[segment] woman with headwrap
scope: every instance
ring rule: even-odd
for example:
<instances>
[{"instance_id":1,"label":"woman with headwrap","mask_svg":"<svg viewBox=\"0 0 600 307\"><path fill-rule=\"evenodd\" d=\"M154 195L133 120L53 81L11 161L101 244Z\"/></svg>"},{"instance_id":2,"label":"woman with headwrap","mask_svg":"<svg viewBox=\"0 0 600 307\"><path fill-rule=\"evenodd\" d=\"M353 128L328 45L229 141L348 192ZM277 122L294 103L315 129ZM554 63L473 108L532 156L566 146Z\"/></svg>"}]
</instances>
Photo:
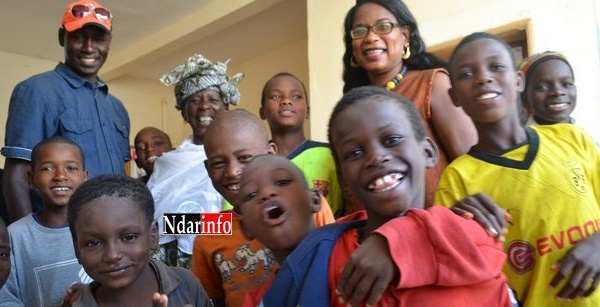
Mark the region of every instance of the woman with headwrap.
<instances>
[{"instance_id":1,"label":"woman with headwrap","mask_svg":"<svg viewBox=\"0 0 600 307\"><path fill-rule=\"evenodd\" d=\"M159 229L159 248L154 256L169 265L189 268L195 235L163 235L163 215L167 213L197 213L220 212L223 201L221 195L213 188L204 164L206 157L203 144L204 133L214 118L228 109L230 104L237 105L240 99L240 94L237 86L243 78L243 74L237 74L230 78L226 73L228 61L213 63L198 53L188 59L186 63L178 66L172 71L162 76L159 80L167 86L175 85L174 92L176 100L176 109L181 111L182 116L192 129L192 135L185 139L179 147L165 154L155 161L154 171L147 184L155 200L155 217L158 221Z\"/></svg>"}]
</instances>

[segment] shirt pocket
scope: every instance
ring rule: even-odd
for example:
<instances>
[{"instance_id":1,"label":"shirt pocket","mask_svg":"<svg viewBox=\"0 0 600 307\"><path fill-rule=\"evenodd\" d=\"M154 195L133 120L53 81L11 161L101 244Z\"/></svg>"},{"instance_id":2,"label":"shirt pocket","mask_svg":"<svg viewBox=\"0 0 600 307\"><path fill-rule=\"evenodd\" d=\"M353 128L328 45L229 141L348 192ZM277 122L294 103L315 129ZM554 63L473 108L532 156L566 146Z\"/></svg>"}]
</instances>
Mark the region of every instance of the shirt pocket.
<instances>
[{"instance_id":1,"label":"shirt pocket","mask_svg":"<svg viewBox=\"0 0 600 307\"><path fill-rule=\"evenodd\" d=\"M78 143L81 140L88 137L93 131L93 125L91 119L82 118L81 116L76 117L68 116L61 116L59 119L59 129L61 130L59 134L72 140Z\"/></svg>"}]
</instances>

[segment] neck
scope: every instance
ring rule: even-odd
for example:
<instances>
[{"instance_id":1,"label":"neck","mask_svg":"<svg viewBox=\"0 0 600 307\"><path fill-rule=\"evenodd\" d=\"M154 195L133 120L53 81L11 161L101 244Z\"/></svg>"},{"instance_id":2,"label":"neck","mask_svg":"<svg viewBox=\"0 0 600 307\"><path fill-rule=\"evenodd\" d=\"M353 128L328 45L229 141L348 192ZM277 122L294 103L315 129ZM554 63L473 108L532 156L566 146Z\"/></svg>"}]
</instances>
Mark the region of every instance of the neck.
<instances>
[{"instance_id":1,"label":"neck","mask_svg":"<svg viewBox=\"0 0 600 307\"><path fill-rule=\"evenodd\" d=\"M382 73L368 73L369 79L372 85L383 87L385 87L387 83L391 81L401 70L403 68L403 64L401 62L400 65L389 71Z\"/></svg>"},{"instance_id":2,"label":"neck","mask_svg":"<svg viewBox=\"0 0 600 307\"><path fill-rule=\"evenodd\" d=\"M57 228L64 227L67 223L67 206L45 206L43 212L38 215L41 224L46 227L51 228Z\"/></svg>"},{"instance_id":3,"label":"neck","mask_svg":"<svg viewBox=\"0 0 600 307\"><path fill-rule=\"evenodd\" d=\"M192 138L192 140L193 144L198 145L203 145L203 135L202 137L198 137L194 135Z\"/></svg>"},{"instance_id":4,"label":"neck","mask_svg":"<svg viewBox=\"0 0 600 307\"><path fill-rule=\"evenodd\" d=\"M301 129L283 134L273 134L272 138L277 147L277 153L282 156L286 157L299 147L304 142L307 140L302 129Z\"/></svg>"},{"instance_id":5,"label":"neck","mask_svg":"<svg viewBox=\"0 0 600 307\"><path fill-rule=\"evenodd\" d=\"M500 125L499 123L485 124L481 124L479 123L475 124L479 137L478 143L472 147L479 151L495 154L499 154L516 145L524 143L527 141L527 136L524 127L517 122L509 125Z\"/></svg>"},{"instance_id":6,"label":"neck","mask_svg":"<svg viewBox=\"0 0 600 307\"><path fill-rule=\"evenodd\" d=\"M568 117L565 119L558 122L548 121L542 118L538 117L534 115L533 117L536 122L540 125L550 125L558 123L571 123L571 119L572 118Z\"/></svg>"}]
</instances>

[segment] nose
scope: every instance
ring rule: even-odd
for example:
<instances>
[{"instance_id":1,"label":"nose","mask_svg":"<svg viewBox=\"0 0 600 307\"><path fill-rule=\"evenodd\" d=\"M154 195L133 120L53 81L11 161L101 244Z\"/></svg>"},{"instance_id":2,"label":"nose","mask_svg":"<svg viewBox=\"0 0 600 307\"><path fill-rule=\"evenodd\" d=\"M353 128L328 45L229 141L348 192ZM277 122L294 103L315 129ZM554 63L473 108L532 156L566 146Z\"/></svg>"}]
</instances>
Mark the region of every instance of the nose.
<instances>
[{"instance_id":1,"label":"nose","mask_svg":"<svg viewBox=\"0 0 600 307\"><path fill-rule=\"evenodd\" d=\"M84 37L82 45L82 50L89 52L93 51L93 47L95 43L93 38L91 36L88 36Z\"/></svg>"},{"instance_id":2,"label":"nose","mask_svg":"<svg viewBox=\"0 0 600 307\"><path fill-rule=\"evenodd\" d=\"M384 151L379 148L375 150L372 150L368 157L367 158L367 167L372 167L379 168L383 166L386 162L390 161L389 157Z\"/></svg>"},{"instance_id":3,"label":"nose","mask_svg":"<svg viewBox=\"0 0 600 307\"><path fill-rule=\"evenodd\" d=\"M288 97L283 97L281 101L281 104L284 105L288 105L292 104L292 102L290 98Z\"/></svg>"},{"instance_id":4,"label":"nose","mask_svg":"<svg viewBox=\"0 0 600 307\"><path fill-rule=\"evenodd\" d=\"M371 42L376 41L381 37L378 34L374 33L372 28L369 28L367 34L364 39L366 43L367 42Z\"/></svg>"},{"instance_id":5,"label":"nose","mask_svg":"<svg viewBox=\"0 0 600 307\"><path fill-rule=\"evenodd\" d=\"M238 178L241 176L243 167L238 161L230 163L226 166L225 172L225 176L228 178Z\"/></svg>"},{"instance_id":6,"label":"nose","mask_svg":"<svg viewBox=\"0 0 600 307\"><path fill-rule=\"evenodd\" d=\"M259 198L261 203L277 195L276 191L270 185L268 186L263 186L259 187L258 194L259 192Z\"/></svg>"},{"instance_id":7,"label":"nose","mask_svg":"<svg viewBox=\"0 0 600 307\"><path fill-rule=\"evenodd\" d=\"M55 170L53 178L53 180L58 181L62 181L67 179L66 175L66 171L65 169L61 167L57 167Z\"/></svg>"},{"instance_id":8,"label":"nose","mask_svg":"<svg viewBox=\"0 0 600 307\"><path fill-rule=\"evenodd\" d=\"M102 257L102 261L106 263L115 263L122 259L122 254L119 248L118 249L118 244L114 242L106 242L105 245L104 252Z\"/></svg>"},{"instance_id":9,"label":"nose","mask_svg":"<svg viewBox=\"0 0 600 307\"><path fill-rule=\"evenodd\" d=\"M483 69L482 69L475 73L477 73L477 83L479 84L483 84L490 83L492 80L491 75L487 70Z\"/></svg>"},{"instance_id":10,"label":"nose","mask_svg":"<svg viewBox=\"0 0 600 307\"><path fill-rule=\"evenodd\" d=\"M555 84L557 83L551 85L550 90L551 95L556 96L561 96L566 95L566 92L563 87L559 84Z\"/></svg>"}]
</instances>

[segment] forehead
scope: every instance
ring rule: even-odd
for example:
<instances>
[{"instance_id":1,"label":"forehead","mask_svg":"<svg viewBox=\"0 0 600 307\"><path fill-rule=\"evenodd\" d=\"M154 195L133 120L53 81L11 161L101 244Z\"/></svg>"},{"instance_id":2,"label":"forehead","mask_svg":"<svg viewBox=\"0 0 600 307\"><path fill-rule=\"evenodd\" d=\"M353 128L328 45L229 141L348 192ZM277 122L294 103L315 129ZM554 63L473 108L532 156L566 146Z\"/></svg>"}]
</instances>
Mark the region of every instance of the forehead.
<instances>
[{"instance_id":1,"label":"forehead","mask_svg":"<svg viewBox=\"0 0 600 307\"><path fill-rule=\"evenodd\" d=\"M267 142L265 134L260 133L254 123L230 122L230 124L215 126L206 133L204 140L204 144L206 153L209 157L216 152L224 152L222 151L232 152L243 148L250 149L263 148Z\"/></svg>"},{"instance_id":2,"label":"forehead","mask_svg":"<svg viewBox=\"0 0 600 307\"><path fill-rule=\"evenodd\" d=\"M494 39L486 38L480 38L463 45L460 49L456 50L452 60L452 67L456 67L462 65L466 65L484 60L496 59L496 60L500 59L504 61L512 62L512 58L509 50L500 42Z\"/></svg>"},{"instance_id":3,"label":"forehead","mask_svg":"<svg viewBox=\"0 0 600 307\"><path fill-rule=\"evenodd\" d=\"M70 155L68 158L70 159L77 155L78 161L80 158L80 154L79 149L75 146L71 144L65 143L48 143L41 146L38 151L38 155L37 159L39 163L40 162L49 158L58 159L63 160L65 155Z\"/></svg>"},{"instance_id":4,"label":"forehead","mask_svg":"<svg viewBox=\"0 0 600 307\"><path fill-rule=\"evenodd\" d=\"M255 175L257 170L262 174L267 173L271 174L277 171L282 171L290 174L296 177L300 176L297 171L297 170L290 161L282 157L275 155L267 155L254 158L247 166L244 170L242 177L248 179L253 178L258 176L258 180L267 178L259 175Z\"/></svg>"},{"instance_id":5,"label":"forehead","mask_svg":"<svg viewBox=\"0 0 600 307\"><path fill-rule=\"evenodd\" d=\"M166 136L161 132L155 129L147 129L138 133L138 134L135 139L136 142L148 139L161 138L165 138L166 140Z\"/></svg>"},{"instance_id":6,"label":"forehead","mask_svg":"<svg viewBox=\"0 0 600 307\"><path fill-rule=\"evenodd\" d=\"M125 197L104 196L90 201L82 205L77 216L75 223L86 223L86 230L92 230L89 223L97 223L105 225L111 224L114 225L130 225L139 223L144 224L144 216L141 205L129 198Z\"/></svg>"},{"instance_id":7,"label":"forehead","mask_svg":"<svg viewBox=\"0 0 600 307\"><path fill-rule=\"evenodd\" d=\"M386 98L366 98L349 106L339 114L335 122L334 128L341 127L355 127L358 129L352 129L357 131L362 130L358 128L372 124L376 125L386 123L391 121L406 124L410 124L406 112L399 104L399 103ZM367 114L370 116L363 116Z\"/></svg>"},{"instance_id":8,"label":"forehead","mask_svg":"<svg viewBox=\"0 0 600 307\"><path fill-rule=\"evenodd\" d=\"M562 75L567 74L572 76L572 72L569 66L564 61L557 59L549 59L539 64L534 69L531 75L534 77L553 77L552 75L556 74L560 74Z\"/></svg>"},{"instance_id":9,"label":"forehead","mask_svg":"<svg viewBox=\"0 0 600 307\"><path fill-rule=\"evenodd\" d=\"M294 87L298 89L302 89L302 85L301 85L300 81L293 77L288 75L282 75L276 77L269 81L268 87L267 85L268 90L272 90L276 89L280 87Z\"/></svg>"},{"instance_id":10,"label":"forehead","mask_svg":"<svg viewBox=\"0 0 600 307\"><path fill-rule=\"evenodd\" d=\"M384 7L378 4L374 3L365 3L359 7L356 11L354 18L354 22L355 24L359 23L363 23L367 21L371 21L371 22L380 20L385 19L393 21L397 21L394 15Z\"/></svg>"},{"instance_id":11,"label":"forehead","mask_svg":"<svg viewBox=\"0 0 600 307\"><path fill-rule=\"evenodd\" d=\"M215 96L221 97L220 93L218 90L210 88L208 88L195 92L194 94L190 95L190 99L193 98L198 98L206 96L214 97Z\"/></svg>"}]
</instances>

